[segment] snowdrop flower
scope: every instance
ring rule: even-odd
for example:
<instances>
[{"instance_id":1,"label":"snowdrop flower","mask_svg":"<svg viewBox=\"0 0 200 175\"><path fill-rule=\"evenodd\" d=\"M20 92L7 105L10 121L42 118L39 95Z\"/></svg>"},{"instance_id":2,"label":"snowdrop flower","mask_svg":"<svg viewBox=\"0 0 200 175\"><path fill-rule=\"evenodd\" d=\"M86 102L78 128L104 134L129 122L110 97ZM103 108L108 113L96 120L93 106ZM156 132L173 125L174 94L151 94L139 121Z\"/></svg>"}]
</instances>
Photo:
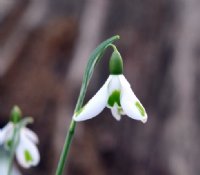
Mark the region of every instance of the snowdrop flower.
<instances>
[{"instance_id":1,"label":"snowdrop flower","mask_svg":"<svg viewBox=\"0 0 200 175\"><path fill-rule=\"evenodd\" d=\"M76 121L81 121L85 120L90 119L96 116L106 107L110 108L112 114L115 119L119 121L121 119L121 115L126 115L131 118L137 120L138 120L144 123L147 121L147 115L145 110L138 98L137 98L132 90L130 85L122 73L123 71L123 64L121 56L119 52L115 48L110 60L109 67L110 71L110 75L104 84L100 89L89 101L86 105L77 112L74 114L73 119Z\"/></svg>"},{"instance_id":2,"label":"snowdrop flower","mask_svg":"<svg viewBox=\"0 0 200 175\"><path fill-rule=\"evenodd\" d=\"M37 147L36 144L38 144L38 138L36 134L32 131L24 126L24 127L21 128L19 132L19 142L17 143L16 150L16 158L18 162L22 167L26 168L30 168L31 166L35 166L39 163L40 159L40 155ZM1 131L1 143L4 144L5 148L9 150L11 147L15 124L13 122L9 122Z\"/></svg>"}]
</instances>

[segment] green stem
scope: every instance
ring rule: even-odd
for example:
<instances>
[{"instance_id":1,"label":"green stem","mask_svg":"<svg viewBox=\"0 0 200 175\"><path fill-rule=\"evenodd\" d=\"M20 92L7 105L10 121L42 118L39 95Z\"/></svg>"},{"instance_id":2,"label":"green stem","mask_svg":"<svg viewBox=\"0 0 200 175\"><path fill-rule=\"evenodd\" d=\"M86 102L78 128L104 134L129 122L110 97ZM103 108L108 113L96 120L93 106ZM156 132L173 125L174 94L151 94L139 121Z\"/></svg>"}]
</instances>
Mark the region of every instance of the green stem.
<instances>
[{"instance_id":1,"label":"green stem","mask_svg":"<svg viewBox=\"0 0 200 175\"><path fill-rule=\"evenodd\" d=\"M11 150L9 160L8 171L7 175L11 175L13 167L13 163L16 147L17 146L19 139L19 126L15 125L14 128L14 130L11 143Z\"/></svg>"},{"instance_id":2,"label":"green stem","mask_svg":"<svg viewBox=\"0 0 200 175\"><path fill-rule=\"evenodd\" d=\"M15 154L16 148L19 143L20 133L21 128L26 126L29 123L33 123L33 119L30 117L28 117L24 119L17 123L13 123L14 125L14 129L12 138L11 143L11 150L9 160L8 170L7 175L11 175L13 167L14 156Z\"/></svg>"},{"instance_id":3,"label":"green stem","mask_svg":"<svg viewBox=\"0 0 200 175\"><path fill-rule=\"evenodd\" d=\"M96 64L102 57L107 47L113 42L119 39L119 36L117 35L115 36L114 36L101 43L92 53L88 61L86 69L84 73L83 80L76 106L74 112L75 113L80 110L83 104L83 103L87 88L88 85L93 72ZM64 166L65 166L67 157L72 140L75 131L76 123L72 118L70 125L66 138L63 148L60 158L57 168L56 173L56 175L61 175L63 174Z\"/></svg>"},{"instance_id":4,"label":"green stem","mask_svg":"<svg viewBox=\"0 0 200 175\"><path fill-rule=\"evenodd\" d=\"M58 165L56 172L56 175L62 175L63 169L64 171L64 165L65 167L67 157L69 150L71 144L75 129L76 125L76 122L72 119L67 135L63 148L60 159Z\"/></svg>"}]
</instances>

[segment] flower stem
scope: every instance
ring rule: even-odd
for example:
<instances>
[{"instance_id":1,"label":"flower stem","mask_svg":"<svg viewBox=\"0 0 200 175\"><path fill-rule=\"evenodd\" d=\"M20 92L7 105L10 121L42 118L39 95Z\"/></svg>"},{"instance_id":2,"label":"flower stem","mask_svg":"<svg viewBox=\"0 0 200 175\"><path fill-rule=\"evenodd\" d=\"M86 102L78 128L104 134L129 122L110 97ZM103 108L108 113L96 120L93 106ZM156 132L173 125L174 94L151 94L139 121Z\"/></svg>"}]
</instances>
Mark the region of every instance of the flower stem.
<instances>
[{"instance_id":1,"label":"flower stem","mask_svg":"<svg viewBox=\"0 0 200 175\"><path fill-rule=\"evenodd\" d=\"M13 167L14 156L15 154L16 148L19 143L20 137L20 132L21 128L25 126L30 123L33 123L33 119L30 117L26 117L28 118L23 119L19 122L17 123L13 123L14 127L11 143L11 148L9 160L8 169L7 175L11 175Z\"/></svg>"},{"instance_id":2,"label":"flower stem","mask_svg":"<svg viewBox=\"0 0 200 175\"><path fill-rule=\"evenodd\" d=\"M70 125L67 135L63 148L60 159L58 165L56 172L56 175L62 175L66 161L69 150L71 144L75 129L76 125L76 123L72 118Z\"/></svg>"},{"instance_id":3,"label":"flower stem","mask_svg":"<svg viewBox=\"0 0 200 175\"><path fill-rule=\"evenodd\" d=\"M80 91L80 92L76 105L74 112L75 113L80 110L83 104L84 99L89 82L95 67L96 63L102 58L103 54L108 46L115 41L119 39L119 36L117 35L115 36L114 36L101 43L92 53L88 61L87 66L84 73L82 84ZM66 138L63 148L60 158L57 168L56 173L56 175L62 175L66 161L72 139L75 131L76 123L72 118L70 125ZM114 46L115 45L111 46L114 47Z\"/></svg>"},{"instance_id":4,"label":"flower stem","mask_svg":"<svg viewBox=\"0 0 200 175\"><path fill-rule=\"evenodd\" d=\"M15 125L14 128L14 130L11 143L11 150L9 159L8 170L7 175L11 175L13 167L13 163L16 147L17 146L19 139L19 129L18 127L20 126Z\"/></svg>"}]
</instances>

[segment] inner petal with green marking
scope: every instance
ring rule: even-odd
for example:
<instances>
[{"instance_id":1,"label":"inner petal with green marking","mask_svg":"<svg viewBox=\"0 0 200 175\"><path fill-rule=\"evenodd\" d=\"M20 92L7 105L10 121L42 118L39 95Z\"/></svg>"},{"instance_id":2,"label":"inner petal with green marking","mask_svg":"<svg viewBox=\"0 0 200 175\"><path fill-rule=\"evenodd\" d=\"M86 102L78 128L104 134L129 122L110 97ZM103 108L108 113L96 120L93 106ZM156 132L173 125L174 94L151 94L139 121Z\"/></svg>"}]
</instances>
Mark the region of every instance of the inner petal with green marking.
<instances>
[{"instance_id":1,"label":"inner petal with green marking","mask_svg":"<svg viewBox=\"0 0 200 175\"><path fill-rule=\"evenodd\" d=\"M110 96L109 95L108 101L108 105L111 107L113 107L115 103L119 106L121 107L120 98L120 93L122 93L118 90L114 90Z\"/></svg>"},{"instance_id":2,"label":"inner petal with green marking","mask_svg":"<svg viewBox=\"0 0 200 175\"><path fill-rule=\"evenodd\" d=\"M34 160L33 159L29 151L27 150L25 150L24 153L24 155L26 162L30 162Z\"/></svg>"},{"instance_id":3,"label":"inner petal with green marking","mask_svg":"<svg viewBox=\"0 0 200 175\"><path fill-rule=\"evenodd\" d=\"M11 149L13 142L12 140L7 140L6 145L8 149Z\"/></svg>"},{"instance_id":4,"label":"inner petal with green marking","mask_svg":"<svg viewBox=\"0 0 200 175\"><path fill-rule=\"evenodd\" d=\"M123 115L124 113L124 112L121 106L117 108L118 114Z\"/></svg>"},{"instance_id":5,"label":"inner petal with green marking","mask_svg":"<svg viewBox=\"0 0 200 175\"><path fill-rule=\"evenodd\" d=\"M142 116L145 116L145 112L146 113L144 108L138 100L135 104L135 105L139 111Z\"/></svg>"}]
</instances>

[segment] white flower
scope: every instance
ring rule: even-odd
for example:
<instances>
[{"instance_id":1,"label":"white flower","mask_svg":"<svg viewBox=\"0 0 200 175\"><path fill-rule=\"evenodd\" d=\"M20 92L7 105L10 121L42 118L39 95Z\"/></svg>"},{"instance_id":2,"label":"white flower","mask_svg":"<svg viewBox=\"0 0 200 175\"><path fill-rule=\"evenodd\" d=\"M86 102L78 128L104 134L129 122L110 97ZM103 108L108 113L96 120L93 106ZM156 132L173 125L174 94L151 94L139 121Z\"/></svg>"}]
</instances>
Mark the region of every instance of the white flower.
<instances>
[{"instance_id":1,"label":"white flower","mask_svg":"<svg viewBox=\"0 0 200 175\"><path fill-rule=\"evenodd\" d=\"M76 121L81 121L85 120L90 119L98 115L106 106L111 109L112 114L116 120L120 120L121 119L121 115L126 115L133 119L142 121L144 124L147 120L147 116L146 112L144 108L138 99L133 92L129 83L126 79L123 74L115 75L111 74L108 78L104 84L100 89L89 101L81 110L74 114L73 119Z\"/></svg>"},{"instance_id":2,"label":"white flower","mask_svg":"<svg viewBox=\"0 0 200 175\"><path fill-rule=\"evenodd\" d=\"M7 139L9 135L10 140L12 136L11 135L11 130L13 130L13 125L10 121L6 126L3 127L5 128L0 129L0 145L4 144L7 140Z\"/></svg>"},{"instance_id":3,"label":"white flower","mask_svg":"<svg viewBox=\"0 0 200 175\"><path fill-rule=\"evenodd\" d=\"M32 131L29 129L25 127L22 127L19 132L19 141L16 148L16 158L18 162L22 167L26 168L30 168L31 166L35 166L39 163L40 159L40 155L37 147L36 144L38 144L38 138L36 134ZM4 146L8 149L10 149L12 142L12 138L14 130L14 124L11 122L9 122L1 131L1 138L0 143L5 145Z\"/></svg>"},{"instance_id":4,"label":"white flower","mask_svg":"<svg viewBox=\"0 0 200 175\"><path fill-rule=\"evenodd\" d=\"M2 131L2 129L0 129L0 145L4 144L3 143L4 135Z\"/></svg>"}]
</instances>

